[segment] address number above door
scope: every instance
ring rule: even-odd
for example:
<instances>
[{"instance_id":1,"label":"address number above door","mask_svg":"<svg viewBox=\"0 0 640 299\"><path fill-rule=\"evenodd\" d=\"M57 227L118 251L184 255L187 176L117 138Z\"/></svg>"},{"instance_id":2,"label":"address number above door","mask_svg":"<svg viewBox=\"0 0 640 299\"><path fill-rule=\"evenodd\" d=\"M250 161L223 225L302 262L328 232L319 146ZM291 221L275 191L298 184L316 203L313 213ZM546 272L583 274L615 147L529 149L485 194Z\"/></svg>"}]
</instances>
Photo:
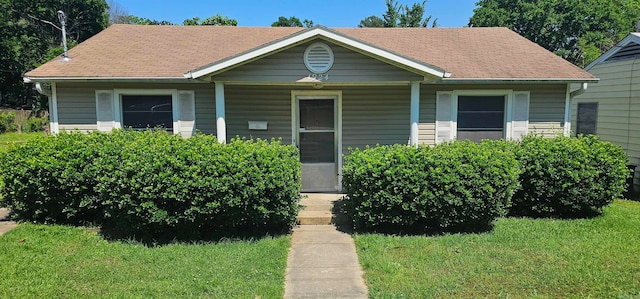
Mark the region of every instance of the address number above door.
<instances>
[{"instance_id":1,"label":"address number above door","mask_svg":"<svg viewBox=\"0 0 640 299\"><path fill-rule=\"evenodd\" d=\"M334 55L332 49L327 45L323 43L317 42L308 46L304 53L304 63L308 70L315 74L322 74L330 70L333 65L334 61Z\"/></svg>"}]
</instances>

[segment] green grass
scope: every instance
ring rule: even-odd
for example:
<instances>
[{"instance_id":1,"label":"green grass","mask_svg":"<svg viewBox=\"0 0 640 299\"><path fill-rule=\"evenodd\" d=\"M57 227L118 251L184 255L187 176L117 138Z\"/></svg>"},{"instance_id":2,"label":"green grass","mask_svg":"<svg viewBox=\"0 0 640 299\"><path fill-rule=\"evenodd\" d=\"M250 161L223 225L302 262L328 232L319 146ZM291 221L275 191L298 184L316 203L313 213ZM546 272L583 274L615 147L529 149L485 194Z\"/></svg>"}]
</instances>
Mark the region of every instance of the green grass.
<instances>
[{"instance_id":1,"label":"green grass","mask_svg":"<svg viewBox=\"0 0 640 299\"><path fill-rule=\"evenodd\" d=\"M268 238L257 241L222 242L215 244L176 244L157 247L147 247L136 244L104 241L94 230L73 227L20 224L17 228L0 237L0 298L203 298L282 298L284 291L284 278L288 248L290 244L289 237Z\"/></svg>"},{"instance_id":2,"label":"green grass","mask_svg":"<svg viewBox=\"0 0 640 299\"><path fill-rule=\"evenodd\" d=\"M360 261L363 267L371 298L598 298L640 298L640 203L631 201L617 201L606 209L604 216L585 220L565 220L506 218L497 220L493 231L485 234L449 235L431 237L417 236L402 237L373 234L356 235L355 239Z\"/></svg>"},{"instance_id":3,"label":"green grass","mask_svg":"<svg viewBox=\"0 0 640 299\"><path fill-rule=\"evenodd\" d=\"M19 143L23 143L36 138L44 135L44 132L22 133L22 134L14 132L6 133L0 134L0 152L3 152L13 144Z\"/></svg>"}]
</instances>

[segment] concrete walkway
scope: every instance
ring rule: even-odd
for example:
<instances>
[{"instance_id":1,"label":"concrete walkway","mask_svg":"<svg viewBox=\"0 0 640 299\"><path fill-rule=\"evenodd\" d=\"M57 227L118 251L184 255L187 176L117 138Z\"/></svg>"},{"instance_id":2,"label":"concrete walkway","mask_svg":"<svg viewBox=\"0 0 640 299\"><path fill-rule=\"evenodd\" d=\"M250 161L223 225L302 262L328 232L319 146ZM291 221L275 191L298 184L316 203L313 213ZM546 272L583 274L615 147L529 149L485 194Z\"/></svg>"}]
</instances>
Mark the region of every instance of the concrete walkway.
<instances>
[{"instance_id":1,"label":"concrete walkway","mask_svg":"<svg viewBox=\"0 0 640 299\"><path fill-rule=\"evenodd\" d=\"M16 227L16 222L8 220L9 211L5 208L0 208L0 236Z\"/></svg>"},{"instance_id":2,"label":"concrete walkway","mask_svg":"<svg viewBox=\"0 0 640 299\"><path fill-rule=\"evenodd\" d=\"M368 291L363 278L363 274L359 264L353 239L349 234L338 231L335 225L301 225L294 229L292 237L292 246L289 252L285 283L285 298L368 298ZM309 194L310 198L315 195Z\"/></svg>"}]
</instances>

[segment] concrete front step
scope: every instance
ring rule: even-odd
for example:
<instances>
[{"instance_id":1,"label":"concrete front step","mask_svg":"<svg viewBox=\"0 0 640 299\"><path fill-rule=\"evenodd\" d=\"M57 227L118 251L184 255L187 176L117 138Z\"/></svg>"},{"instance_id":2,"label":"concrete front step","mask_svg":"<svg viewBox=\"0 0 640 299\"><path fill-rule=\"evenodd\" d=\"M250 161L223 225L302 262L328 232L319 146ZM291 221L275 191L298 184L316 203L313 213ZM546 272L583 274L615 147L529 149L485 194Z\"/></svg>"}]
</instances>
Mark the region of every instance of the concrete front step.
<instances>
[{"instance_id":1,"label":"concrete front step","mask_svg":"<svg viewBox=\"0 0 640 299\"><path fill-rule=\"evenodd\" d=\"M335 223L336 215L333 214L334 205L344 196L341 194L306 193L308 194L302 194L303 196L300 203L304 208L299 212L297 220L300 225L327 225Z\"/></svg>"},{"instance_id":2,"label":"concrete front step","mask_svg":"<svg viewBox=\"0 0 640 299\"><path fill-rule=\"evenodd\" d=\"M331 212L321 211L300 211L298 215L298 221L300 225L328 225L332 223L333 216Z\"/></svg>"}]
</instances>

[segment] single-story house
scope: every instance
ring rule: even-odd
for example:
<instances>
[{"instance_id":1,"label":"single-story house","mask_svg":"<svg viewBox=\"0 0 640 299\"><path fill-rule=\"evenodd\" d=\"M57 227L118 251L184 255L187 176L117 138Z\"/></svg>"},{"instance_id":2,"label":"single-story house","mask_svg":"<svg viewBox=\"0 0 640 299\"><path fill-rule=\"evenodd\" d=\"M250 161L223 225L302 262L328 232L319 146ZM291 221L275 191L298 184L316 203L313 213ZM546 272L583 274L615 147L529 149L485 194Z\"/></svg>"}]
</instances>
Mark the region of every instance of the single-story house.
<instances>
[{"instance_id":1,"label":"single-story house","mask_svg":"<svg viewBox=\"0 0 640 299\"><path fill-rule=\"evenodd\" d=\"M640 191L640 168L634 166L640 165L640 33L632 33L585 68L589 72L601 79L599 83L592 86L583 94L574 99L572 109L572 120L576 134L596 134L602 139L620 145L630 157L630 164L637 169L634 175L634 188Z\"/></svg>"},{"instance_id":2,"label":"single-story house","mask_svg":"<svg viewBox=\"0 0 640 299\"><path fill-rule=\"evenodd\" d=\"M595 77L506 28L328 28L320 26L309 28L276 28L197 26L157 26L113 25L69 51L69 59L55 59L27 73L24 78L50 97L51 130L107 131L123 127L142 128L160 126L186 137L197 131L216 135L221 143L235 136L250 138L280 138L299 147L301 155L303 191L335 191L341 188L340 176L343 156L351 148L380 144L431 145L455 139L517 138L532 131L547 135L568 134L570 129L570 104L572 96L582 91L587 82L598 82ZM583 88L571 91L574 82Z\"/></svg>"}]
</instances>

